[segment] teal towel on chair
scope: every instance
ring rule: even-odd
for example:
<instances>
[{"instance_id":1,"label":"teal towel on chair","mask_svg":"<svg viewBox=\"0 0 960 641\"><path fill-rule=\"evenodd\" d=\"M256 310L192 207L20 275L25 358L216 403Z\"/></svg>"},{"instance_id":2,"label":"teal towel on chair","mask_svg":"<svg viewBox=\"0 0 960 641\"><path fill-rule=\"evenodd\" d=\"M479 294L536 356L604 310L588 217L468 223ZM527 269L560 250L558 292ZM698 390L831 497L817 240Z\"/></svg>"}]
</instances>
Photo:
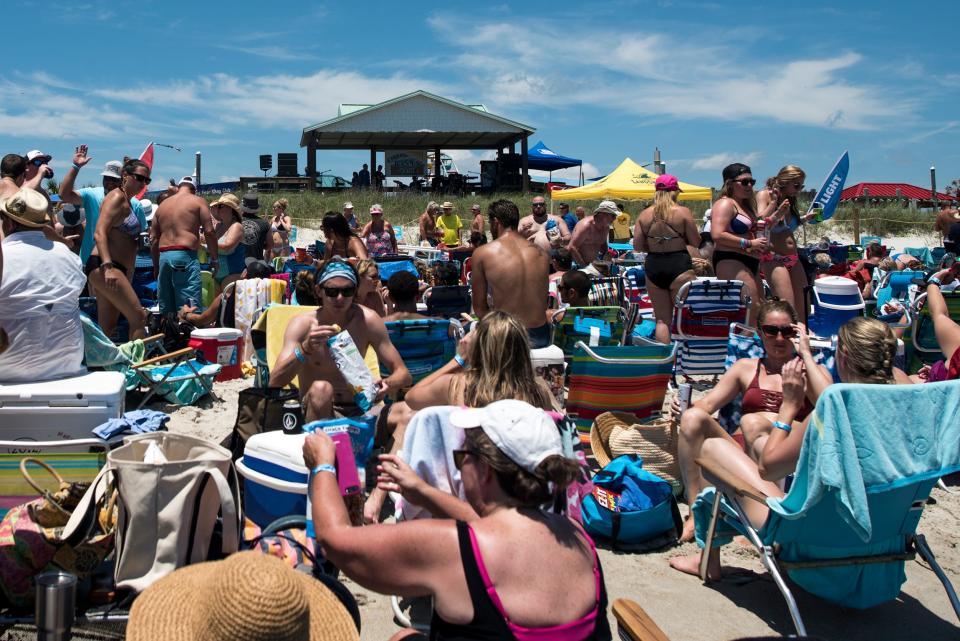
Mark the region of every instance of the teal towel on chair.
<instances>
[{"instance_id":1,"label":"teal towel on chair","mask_svg":"<svg viewBox=\"0 0 960 641\"><path fill-rule=\"evenodd\" d=\"M917 385L836 384L829 387L820 398L807 428L794 482L788 497L767 500L768 506L786 519L800 518L830 491L839 493L836 498L841 516L864 541L871 539L872 527L867 502L867 494L942 476L960 470L960 380Z\"/></svg>"}]
</instances>

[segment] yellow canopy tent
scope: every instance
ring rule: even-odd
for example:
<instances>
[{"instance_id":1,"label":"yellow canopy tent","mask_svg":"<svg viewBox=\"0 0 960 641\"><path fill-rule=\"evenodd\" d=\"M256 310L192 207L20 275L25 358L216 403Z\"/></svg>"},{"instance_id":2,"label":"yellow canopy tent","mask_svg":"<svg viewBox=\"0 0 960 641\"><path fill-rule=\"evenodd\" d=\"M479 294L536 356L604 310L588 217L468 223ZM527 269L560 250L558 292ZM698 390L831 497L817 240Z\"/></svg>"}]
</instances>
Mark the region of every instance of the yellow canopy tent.
<instances>
[{"instance_id":1,"label":"yellow canopy tent","mask_svg":"<svg viewBox=\"0 0 960 641\"><path fill-rule=\"evenodd\" d=\"M553 192L552 198L560 200L592 200L613 199L636 200L652 200L655 192L654 184L658 174L642 167L627 157L616 169L602 179L581 187ZM679 200L711 201L712 197L710 188L679 182L680 189Z\"/></svg>"}]
</instances>

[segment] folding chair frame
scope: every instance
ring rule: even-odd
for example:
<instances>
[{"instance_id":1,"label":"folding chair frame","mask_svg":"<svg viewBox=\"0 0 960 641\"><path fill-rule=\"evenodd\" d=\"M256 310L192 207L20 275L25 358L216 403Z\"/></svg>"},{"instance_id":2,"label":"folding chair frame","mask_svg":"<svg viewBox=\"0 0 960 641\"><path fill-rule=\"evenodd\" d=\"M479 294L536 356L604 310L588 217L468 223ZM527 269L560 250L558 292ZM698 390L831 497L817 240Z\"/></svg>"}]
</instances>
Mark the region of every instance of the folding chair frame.
<instances>
[{"instance_id":1,"label":"folding chair frame","mask_svg":"<svg viewBox=\"0 0 960 641\"><path fill-rule=\"evenodd\" d=\"M742 530L758 552L762 563L770 574L785 600L798 635L805 636L806 630L798 606L781 570L870 564L914 559L917 552L928 563L945 589L956 615L960 620L960 601L949 579L940 566L922 534L913 534L907 538L905 553L817 560L808 562L778 562L778 545L765 545L740 504L740 499L749 499L765 505L766 495L722 467L698 457L695 462L701 466L705 478L716 487L711 515L699 568L700 577L704 583L710 582L707 572L712 555L719 553L712 545L719 520L733 518L720 510L724 496L735 513L738 530ZM910 510L923 510L926 500L918 500Z\"/></svg>"},{"instance_id":2,"label":"folding chair frame","mask_svg":"<svg viewBox=\"0 0 960 641\"><path fill-rule=\"evenodd\" d=\"M137 406L138 410L144 407L157 392L159 387L169 378L175 368L182 363L186 363L208 394L217 401L221 401L213 390L213 386L202 377L191 359L196 356L198 350L189 347L167 353L130 366L137 374L141 385L147 386L149 390ZM144 372L144 368L169 361L171 365L160 381L155 382Z\"/></svg>"}]
</instances>

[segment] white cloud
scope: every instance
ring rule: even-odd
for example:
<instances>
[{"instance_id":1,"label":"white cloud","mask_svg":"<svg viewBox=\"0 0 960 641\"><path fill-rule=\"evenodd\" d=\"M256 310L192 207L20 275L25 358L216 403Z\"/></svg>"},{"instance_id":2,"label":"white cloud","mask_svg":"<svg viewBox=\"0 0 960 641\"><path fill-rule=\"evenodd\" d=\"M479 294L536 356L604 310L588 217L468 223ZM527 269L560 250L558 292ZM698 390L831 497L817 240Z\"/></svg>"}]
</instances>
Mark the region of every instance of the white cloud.
<instances>
[{"instance_id":1,"label":"white cloud","mask_svg":"<svg viewBox=\"0 0 960 641\"><path fill-rule=\"evenodd\" d=\"M720 170L732 163L738 162L750 165L758 162L762 156L762 152L754 151L743 154L739 154L723 152L714 154L691 160L675 160L672 164L688 165L692 170Z\"/></svg>"},{"instance_id":2,"label":"white cloud","mask_svg":"<svg viewBox=\"0 0 960 641\"><path fill-rule=\"evenodd\" d=\"M242 47L244 46L217 45L219 48L230 51L238 52L274 60L287 61L295 61L310 60L316 57L312 55L306 54L301 50L295 50L285 47L273 45L255 46Z\"/></svg>"}]
</instances>

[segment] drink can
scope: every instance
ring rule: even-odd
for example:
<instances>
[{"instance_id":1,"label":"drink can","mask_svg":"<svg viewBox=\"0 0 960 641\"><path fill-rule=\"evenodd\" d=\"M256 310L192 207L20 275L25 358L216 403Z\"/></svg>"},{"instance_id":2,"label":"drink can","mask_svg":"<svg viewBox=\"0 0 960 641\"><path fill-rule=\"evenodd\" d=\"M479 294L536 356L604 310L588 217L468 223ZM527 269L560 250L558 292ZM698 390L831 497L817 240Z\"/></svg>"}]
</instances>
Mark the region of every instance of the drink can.
<instances>
[{"instance_id":1,"label":"drink can","mask_svg":"<svg viewBox=\"0 0 960 641\"><path fill-rule=\"evenodd\" d=\"M681 413L687 410L690 405L692 397L692 385L688 383L682 383L678 385L678 399Z\"/></svg>"},{"instance_id":2,"label":"drink can","mask_svg":"<svg viewBox=\"0 0 960 641\"><path fill-rule=\"evenodd\" d=\"M195 298L189 297L186 300L186 305L191 308L197 308L197 301Z\"/></svg>"},{"instance_id":3,"label":"drink can","mask_svg":"<svg viewBox=\"0 0 960 641\"><path fill-rule=\"evenodd\" d=\"M282 431L286 434L297 434L302 433L303 421L303 416L301 406L299 400L289 400L283 403L282 420Z\"/></svg>"}]
</instances>

